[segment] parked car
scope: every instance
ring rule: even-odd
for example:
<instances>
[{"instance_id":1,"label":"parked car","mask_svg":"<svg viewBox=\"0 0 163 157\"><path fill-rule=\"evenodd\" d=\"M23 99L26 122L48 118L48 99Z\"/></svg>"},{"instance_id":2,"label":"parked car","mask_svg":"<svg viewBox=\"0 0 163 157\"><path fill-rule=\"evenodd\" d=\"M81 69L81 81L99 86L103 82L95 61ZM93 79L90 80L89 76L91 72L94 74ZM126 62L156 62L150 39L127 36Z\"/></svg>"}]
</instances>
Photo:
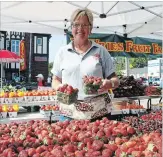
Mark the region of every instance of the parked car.
<instances>
[{"instance_id":1,"label":"parked car","mask_svg":"<svg viewBox=\"0 0 163 157\"><path fill-rule=\"evenodd\" d=\"M153 78L153 85L156 86L160 86L160 78Z\"/></svg>"},{"instance_id":2,"label":"parked car","mask_svg":"<svg viewBox=\"0 0 163 157\"><path fill-rule=\"evenodd\" d=\"M149 84L149 83L147 78L143 78L142 76L141 80L142 78L142 82L143 84L148 86Z\"/></svg>"}]
</instances>

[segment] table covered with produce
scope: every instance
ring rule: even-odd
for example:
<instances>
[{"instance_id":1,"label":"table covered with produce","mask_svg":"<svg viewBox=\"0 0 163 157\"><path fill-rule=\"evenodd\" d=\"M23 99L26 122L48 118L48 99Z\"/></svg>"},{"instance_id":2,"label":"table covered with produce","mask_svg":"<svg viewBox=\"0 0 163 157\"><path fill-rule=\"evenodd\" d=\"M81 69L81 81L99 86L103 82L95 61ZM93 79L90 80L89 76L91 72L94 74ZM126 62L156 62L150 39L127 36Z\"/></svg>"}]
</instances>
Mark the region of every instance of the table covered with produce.
<instances>
[{"instance_id":1,"label":"table covered with produce","mask_svg":"<svg viewBox=\"0 0 163 157\"><path fill-rule=\"evenodd\" d=\"M93 122L90 120L76 120L65 118L65 110L61 109L61 104L69 106L76 102L77 106L75 107L84 112L92 110L92 106L88 106L88 102L83 102L77 103L78 90L69 85L63 85L56 91L52 89L44 90L37 90L27 91L23 89L13 90L13 89L1 92L0 97L1 101L0 110L0 157L162 157L162 100L161 91L158 87L150 86L147 87L140 84L132 77L120 78L120 84L119 88L109 92L110 100L113 103L110 120L105 117L101 120L96 120ZM42 116L38 119L34 118L32 120L32 113L28 113L30 118L25 119L21 118L19 111L20 106L27 107L36 106L40 106L40 110L37 114ZM84 80L85 82L85 92L91 95L98 91L101 79L93 77L91 81L87 76ZM140 103L146 98L147 102L146 107ZM153 104L152 99L160 99L157 103Z\"/></svg>"}]
</instances>

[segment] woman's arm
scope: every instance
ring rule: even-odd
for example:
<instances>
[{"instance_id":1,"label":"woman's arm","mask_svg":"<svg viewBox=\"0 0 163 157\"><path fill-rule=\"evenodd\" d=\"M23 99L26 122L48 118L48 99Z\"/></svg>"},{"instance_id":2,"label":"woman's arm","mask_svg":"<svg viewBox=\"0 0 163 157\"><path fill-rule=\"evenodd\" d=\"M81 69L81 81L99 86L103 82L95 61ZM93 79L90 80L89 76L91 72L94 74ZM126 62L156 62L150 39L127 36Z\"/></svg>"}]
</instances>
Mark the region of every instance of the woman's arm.
<instances>
[{"instance_id":1,"label":"woman's arm","mask_svg":"<svg viewBox=\"0 0 163 157\"><path fill-rule=\"evenodd\" d=\"M106 78L108 79L104 79L103 82L103 83L98 91L98 92L102 92L107 91L110 89L114 89L118 87L120 82L119 83L119 79L116 75L115 72L113 73L108 77Z\"/></svg>"},{"instance_id":2,"label":"woman's arm","mask_svg":"<svg viewBox=\"0 0 163 157\"><path fill-rule=\"evenodd\" d=\"M112 88L110 89L114 89L118 87L120 83L119 79L116 74L115 72L113 73L108 77L107 76L107 80L110 80L112 87L111 85Z\"/></svg>"},{"instance_id":3,"label":"woman's arm","mask_svg":"<svg viewBox=\"0 0 163 157\"><path fill-rule=\"evenodd\" d=\"M61 83L62 85L62 79L56 76L53 76L52 83L52 89L53 87L56 91L57 89L58 88Z\"/></svg>"}]
</instances>

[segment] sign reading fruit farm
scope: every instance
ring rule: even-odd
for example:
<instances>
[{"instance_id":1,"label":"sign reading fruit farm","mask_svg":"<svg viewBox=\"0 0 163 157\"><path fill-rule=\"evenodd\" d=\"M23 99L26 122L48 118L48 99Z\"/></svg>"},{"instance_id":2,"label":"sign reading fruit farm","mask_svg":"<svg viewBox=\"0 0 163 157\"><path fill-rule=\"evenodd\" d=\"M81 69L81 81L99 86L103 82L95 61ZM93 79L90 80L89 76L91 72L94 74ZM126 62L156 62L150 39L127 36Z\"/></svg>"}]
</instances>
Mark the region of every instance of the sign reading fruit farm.
<instances>
[{"instance_id":1,"label":"sign reading fruit farm","mask_svg":"<svg viewBox=\"0 0 163 157\"><path fill-rule=\"evenodd\" d=\"M22 62L20 64L20 71L22 71L26 69L26 56L25 45L25 41L23 40L21 40L20 45L20 57L22 60Z\"/></svg>"},{"instance_id":2,"label":"sign reading fruit farm","mask_svg":"<svg viewBox=\"0 0 163 157\"><path fill-rule=\"evenodd\" d=\"M139 56L142 54L146 54L155 55L162 54L162 41L160 40L145 38L140 37L128 38L114 34L94 34L90 35L89 39L94 41L99 44L103 46L109 51L111 55L113 55L115 54L110 52L122 53L126 53L130 55L131 55L131 53ZM68 44L71 40L73 40L72 36L69 32L67 35L67 40Z\"/></svg>"}]
</instances>

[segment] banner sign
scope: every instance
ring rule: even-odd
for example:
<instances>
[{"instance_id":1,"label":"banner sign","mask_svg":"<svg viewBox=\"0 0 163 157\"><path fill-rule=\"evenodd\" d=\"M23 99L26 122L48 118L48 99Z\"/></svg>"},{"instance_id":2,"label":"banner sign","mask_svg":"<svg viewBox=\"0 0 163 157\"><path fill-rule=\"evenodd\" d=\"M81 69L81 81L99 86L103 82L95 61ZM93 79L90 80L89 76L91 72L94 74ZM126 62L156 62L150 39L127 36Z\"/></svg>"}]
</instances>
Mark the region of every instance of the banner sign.
<instances>
[{"instance_id":1,"label":"banner sign","mask_svg":"<svg viewBox=\"0 0 163 157\"><path fill-rule=\"evenodd\" d=\"M22 60L22 62L20 62L20 71L22 71L26 69L26 56L25 45L25 41L23 40L21 40L20 45L20 57Z\"/></svg>"},{"instance_id":2,"label":"banner sign","mask_svg":"<svg viewBox=\"0 0 163 157\"><path fill-rule=\"evenodd\" d=\"M35 56L34 59L34 61L38 61L45 62L46 61L47 63L48 59L46 56Z\"/></svg>"},{"instance_id":3,"label":"banner sign","mask_svg":"<svg viewBox=\"0 0 163 157\"><path fill-rule=\"evenodd\" d=\"M138 37L132 38L127 38L114 34L92 34L89 38L89 39L94 41L99 44L105 47L110 53L112 56L112 52L119 53L125 53L123 52L130 54L130 53L139 54L146 54L155 55L162 54L162 41L160 40L151 39ZM73 40L71 33L67 34L67 40L68 44L71 40Z\"/></svg>"}]
</instances>

